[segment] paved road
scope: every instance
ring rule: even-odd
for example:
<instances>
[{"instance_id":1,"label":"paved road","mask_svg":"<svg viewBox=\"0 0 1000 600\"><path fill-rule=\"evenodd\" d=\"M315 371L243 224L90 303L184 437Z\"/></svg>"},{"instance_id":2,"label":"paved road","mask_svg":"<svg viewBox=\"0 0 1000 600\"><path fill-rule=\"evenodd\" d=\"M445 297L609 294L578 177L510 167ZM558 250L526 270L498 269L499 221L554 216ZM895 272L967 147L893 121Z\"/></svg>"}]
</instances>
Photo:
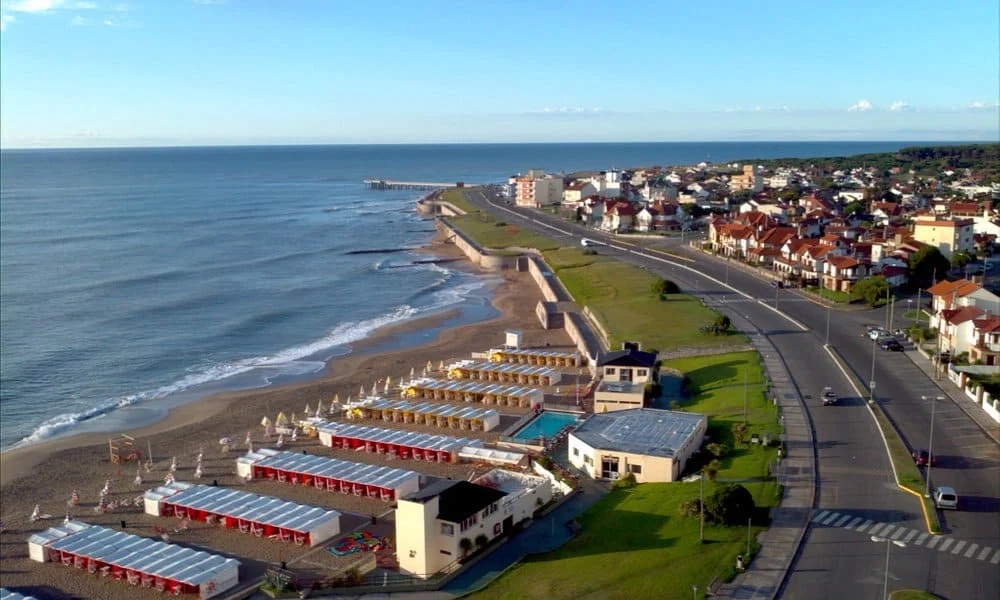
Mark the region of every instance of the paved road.
<instances>
[{"instance_id":1,"label":"paved road","mask_svg":"<svg viewBox=\"0 0 1000 600\"><path fill-rule=\"evenodd\" d=\"M820 485L817 511L834 510L875 522L887 522L910 529L921 527L920 509L913 497L895 489L884 448L862 399L848 397L840 407L821 407L815 403L823 386L832 385L846 396L851 396L845 379L835 372L823 349L828 309L785 290L778 291L757 278L700 253L677 247L668 249L675 255L664 257L731 284L753 298L744 298L683 268L605 246L599 251L640 265L671 278L715 304L743 314L767 333L785 360L800 391L814 399L809 405L818 452ZM946 400L936 406L934 451L942 459L933 481L952 484L968 501L969 510L943 515L946 536L979 545L976 554L1000 546L1000 520L997 515L1000 480L996 446L958 407ZM809 597L821 588L838 597L876 598L880 593L884 574L884 546L871 542L865 531L820 525L811 527L783 591L786 597ZM966 548L955 554L912 544L904 548L893 547L890 569L891 587L907 586L927 589L949 598L993 598L1000 585L1000 570L987 561L965 559ZM930 423L930 408L919 396L940 394L940 390L904 355L876 352L877 397L914 447L925 445ZM871 378L872 344L859 334L860 321L869 315L846 315L831 313L830 341L863 381ZM579 237L603 240L623 249L623 242L537 212L517 210L522 219L504 212L504 219L568 243L579 243ZM773 303L777 294L779 309L810 329L803 332L759 302ZM483 209L498 212L480 193L470 193L470 201Z\"/></svg>"}]
</instances>

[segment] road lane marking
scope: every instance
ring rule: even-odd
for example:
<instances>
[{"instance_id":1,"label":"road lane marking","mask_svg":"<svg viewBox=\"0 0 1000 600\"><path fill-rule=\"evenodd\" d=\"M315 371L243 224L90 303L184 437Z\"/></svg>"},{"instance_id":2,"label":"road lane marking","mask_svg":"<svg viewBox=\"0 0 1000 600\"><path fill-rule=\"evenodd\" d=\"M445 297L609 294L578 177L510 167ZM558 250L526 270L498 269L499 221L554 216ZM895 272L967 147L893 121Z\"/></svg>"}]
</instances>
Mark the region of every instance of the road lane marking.
<instances>
[{"instance_id":1,"label":"road lane marking","mask_svg":"<svg viewBox=\"0 0 1000 600\"><path fill-rule=\"evenodd\" d=\"M881 529L887 525L880 523L877 523L869 532L870 535L877 535L880 530L883 530Z\"/></svg>"},{"instance_id":2,"label":"road lane marking","mask_svg":"<svg viewBox=\"0 0 1000 600\"><path fill-rule=\"evenodd\" d=\"M890 525L889 525L886 530L885 528L880 535L880 537L888 537L891 531L892 532L895 528L896 530L896 526Z\"/></svg>"},{"instance_id":3,"label":"road lane marking","mask_svg":"<svg viewBox=\"0 0 1000 600\"><path fill-rule=\"evenodd\" d=\"M992 563L990 564L996 564L1000 563L1000 550L997 550L994 555L990 562Z\"/></svg>"},{"instance_id":4,"label":"road lane marking","mask_svg":"<svg viewBox=\"0 0 1000 600\"><path fill-rule=\"evenodd\" d=\"M942 538L937 536L932 538L927 547L928 549L932 549L940 542Z\"/></svg>"},{"instance_id":5,"label":"road lane marking","mask_svg":"<svg viewBox=\"0 0 1000 600\"><path fill-rule=\"evenodd\" d=\"M909 544L914 537L919 533L917 530L911 530L911 531L903 541L904 543Z\"/></svg>"},{"instance_id":6,"label":"road lane marking","mask_svg":"<svg viewBox=\"0 0 1000 600\"><path fill-rule=\"evenodd\" d=\"M824 510L819 513L813 517L812 521L814 522L818 522L819 521L829 514L830 511Z\"/></svg>"},{"instance_id":7,"label":"road lane marking","mask_svg":"<svg viewBox=\"0 0 1000 600\"><path fill-rule=\"evenodd\" d=\"M990 553L993 547L987 546L982 549L980 553L977 557L977 560L983 561Z\"/></svg>"},{"instance_id":8,"label":"road lane marking","mask_svg":"<svg viewBox=\"0 0 1000 600\"><path fill-rule=\"evenodd\" d=\"M922 545L929 535L928 533L921 533L921 534L912 544L918 546Z\"/></svg>"},{"instance_id":9,"label":"road lane marking","mask_svg":"<svg viewBox=\"0 0 1000 600\"><path fill-rule=\"evenodd\" d=\"M822 523L824 525L829 525L840 516L839 513L832 513L832 514L825 518Z\"/></svg>"},{"instance_id":10,"label":"road lane marking","mask_svg":"<svg viewBox=\"0 0 1000 600\"><path fill-rule=\"evenodd\" d=\"M978 550L978 544L974 543L972 543L967 550L964 555L965 558L970 558L975 552L977 548Z\"/></svg>"},{"instance_id":11,"label":"road lane marking","mask_svg":"<svg viewBox=\"0 0 1000 600\"><path fill-rule=\"evenodd\" d=\"M844 526L846 529L850 530L863 521L864 520L860 517L855 517L851 522Z\"/></svg>"},{"instance_id":12,"label":"road lane marking","mask_svg":"<svg viewBox=\"0 0 1000 600\"><path fill-rule=\"evenodd\" d=\"M953 544L955 540L950 538L946 539L938 549L939 551L944 552Z\"/></svg>"},{"instance_id":13,"label":"road lane marking","mask_svg":"<svg viewBox=\"0 0 1000 600\"><path fill-rule=\"evenodd\" d=\"M869 519L864 522L861 526L857 527L856 531L860 532L864 532L866 528L870 526L875 522Z\"/></svg>"},{"instance_id":14,"label":"road lane marking","mask_svg":"<svg viewBox=\"0 0 1000 600\"><path fill-rule=\"evenodd\" d=\"M838 528L843 526L845 523L851 519L851 515L844 515L843 517L836 522L833 526Z\"/></svg>"},{"instance_id":15,"label":"road lane marking","mask_svg":"<svg viewBox=\"0 0 1000 600\"><path fill-rule=\"evenodd\" d=\"M956 554L960 553L962 549L966 546L967 542L965 541L959 541L953 548L951 552L952 554Z\"/></svg>"},{"instance_id":16,"label":"road lane marking","mask_svg":"<svg viewBox=\"0 0 1000 600\"><path fill-rule=\"evenodd\" d=\"M897 540L902 537L905 532L909 531L908 529L904 528L901 527L892 537L891 539L896 540Z\"/></svg>"}]
</instances>

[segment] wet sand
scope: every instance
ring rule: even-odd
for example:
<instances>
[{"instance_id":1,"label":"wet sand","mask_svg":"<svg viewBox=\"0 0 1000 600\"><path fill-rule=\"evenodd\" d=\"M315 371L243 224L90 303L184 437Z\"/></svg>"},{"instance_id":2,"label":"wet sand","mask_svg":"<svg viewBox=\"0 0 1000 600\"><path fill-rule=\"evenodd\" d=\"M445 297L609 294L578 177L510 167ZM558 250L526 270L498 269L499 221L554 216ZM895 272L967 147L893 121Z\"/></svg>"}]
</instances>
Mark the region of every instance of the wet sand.
<instances>
[{"instance_id":1,"label":"wet sand","mask_svg":"<svg viewBox=\"0 0 1000 600\"><path fill-rule=\"evenodd\" d=\"M389 375L394 381L414 369L420 373L429 360L435 365L503 344L505 329L522 329L525 345L572 351L572 343L562 330L542 330L533 311L541 296L527 273L505 273L492 302L502 315L492 320L443 330L433 341L418 347L374 353L365 351L400 334L439 325L454 315L455 311L384 328L360 343L352 344L352 354L329 361L324 375L308 381L265 389L229 392L202 399L173 409L162 421L130 432L145 457L147 445L153 450L153 470L142 473L144 484L135 485L136 462L116 466L109 461L108 434L88 434L52 440L0 454L0 566L0 585L40 597L129 598L162 596L157 591L138 589L60 565L36 563L27 559L27 537L32 533L60 523L67 512L67 502L73 490L79 490L81 505L70 508L75 519L116 528L126 519L128 531L149 537L167 530L173 541L241 559L241 583L261 574L266 567L287 561L290 567L317 569L343 567L346 561L323 550L304 548L195 523L188 530L174 534L178 520L148 516L137 506L99 514L93 510L106 479L113 483L112 501L135 497L162 481L174 456L178 461L177 480L238 487L249 492L332 508L343 513L342 534L370 524L370 514L387 515L376 527L384 534L391 531L390 503L272 482L243 482L235 476L235 458L245 451L243 444L248 431L252 431L255 447L267 446L260 423L263 415L273 418L280 411L301 414L305 405L329 404L335 392L343 400ZM431 477L466 478L486 468L467 464L449 465L409 460L388 460L380 455L323 448L316 439L301 438L287 446L293 450L413 470ZM491 440L522 411L505 407L502 427L485 435L437 429L442 434ZM426 251L445 258L462 256L456 247L435 242ZM204 449L203 479L193 480L194 460L200 449ZM53 518L32 523L28 518L36 503ZM224 455L218 439L229 436L236 440L236 449ZM375 421L360 421L367 425L384 426ZM393 424L395 428L416 428Z\"/></svg>"}]
</instances>

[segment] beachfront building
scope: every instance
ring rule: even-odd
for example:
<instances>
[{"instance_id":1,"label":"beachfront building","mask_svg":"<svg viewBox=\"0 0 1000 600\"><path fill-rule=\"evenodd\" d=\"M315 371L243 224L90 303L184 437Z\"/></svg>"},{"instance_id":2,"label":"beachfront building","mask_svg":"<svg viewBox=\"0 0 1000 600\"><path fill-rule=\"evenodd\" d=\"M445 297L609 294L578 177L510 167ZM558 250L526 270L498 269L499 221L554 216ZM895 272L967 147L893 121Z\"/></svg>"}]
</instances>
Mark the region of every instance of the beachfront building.
<instances>
[{"instance_id":1,"label":"beachfront building","mask_svg":"<svg viewBox=\"0 0 1000 600\"><path fill-rule=\"evenodd\" d=\"M204 599L219 595L237 585L239 562L234 559L208 553L77 521L69 521L33 535L28 540L29 557L36 562L54 562L138 586L176 594L197 594Z\"/></svg>"},{"instance_id":2,"label":"beachfront building","mask_svg":"<svg viewBox=\"0 0 1000 600\"><path fill-rule=\"evenodd\" d=\"M603 353L598 357L597 365L601 380L594 392L594 412L598 413L639 408L644 408L646 385L658 381L658 372L656 368L657 354L641 351L638 344L626 342L620 351Z\"/></svg>"},{"instance_id":3,"label":"beachfront building","mask_svg":"<svg viewBox=\"0 0 1000 600\"><path fill-rule=\"evenodd\" d=\"M641 408L592 415L568 435L569 462L595 479L616 479L631 472L638 482L671 482L679 479L690 456L700 448L707 426L707 417L699 414L646 408Z\"/></svg>"},{"instance_id":4,"label":"beachfront building","mask_svg":"<svg viewBox=\"0 0 1000 600\"><path fill-rule=\"evenodd\" d=\"M551 484L547 479L508 471L494 470L475 482L446 480L439 480L420 491L400 499L395 515L396 531L396 547L400 570L422 578L427 578L439 572L454 569L467 552L506 533L516 524L532 516L535 509L551 500Z\"/></svg>"},{"instance_id":5,"label":"beachfront building","mask_svg":"<svg viewBox=\"0 0 1000 600\"><path fill-rule=\"evenodd\" d=\"M764 183L763 172L761 168L750 165L744 165L742 174L733 175L730 180L729 184L730 190L734 192L739 191L748 190L755 193L760 192L763 188Z\"/></svg>"},{"instance_id":6,"label":"beachfront building","mask_svg":"<svg viewBox=\"0 0 1000 600\"><path fill-rule=\"evenodd\" d=\"M352 407L352 414L357 414L361 418L379 420L386 422L410 423L457 430L488 432L498 426L500 421L499 414L496 410L483 408L445 405L427 402L419 403L381 399L375 399L370 402L357 404Z\"/></svg>"},{"instance_id":7,"label":"beachfront building","mask_svg":"<svg viewBox=\"0 0 1000 600\"><path fill-rule=\"evenodd\" d=\"M153 516L174 517L215 524L259 537L303 545L314 546L322 543L340 533L340 512L323 508L299 504L272 497L262 496L238 490L212 486L175 482L149 490L144 495L145 513Z\"/></svg>"},{"instance_id":8,"label":"beachfront building","mask_svg":"<svg viewBox=\"0 0 1000 600\"><path fill-rule=\"evenodd\" d=\"M582 366L581 355L577 352L564 352L525 348L513 348L508 347L490 349L488 353L490 361L494 362L554 367L577 367Z\"/></svg>"},{"instance_id":9,"label":"beachfront building","mask_svg":"<svg viewBox=\"0 0 1000 600\"><path fill-rule=\"evenodd\" d=\"M486 361L463 360L448 366L447 371L449 379L466 379L530 385L550 386L558 384L561 378L561 373L551 368L526 364L517 364L497 363Z\"/></svg>"},{"instance_id":10,"label":"beachfront building","mask_svg":"<svg viewBox=\"0 0 1000 600\"><path fill-rule=\"evenodd\" d=\"M532 169L527 175L516 177L516 189L515 202L517 206L536 208L543 206L558 204L562 203L564 187L562 178L558 176L548 175L541 170Z\"/></svg>"},{"instance_id":11,"label":"beachfront building","mask_svg":"<svg viewBox=\"0 0 1000 600\"><path fill-rule=\"evenodd\" d=\"M444 380L428 378L423 378L408 382L403 389L403 396L410 399L422 399L455 402L471 402L501 406L529 408L542 405L544 401L544 393L537 388L488 383L466 380Z\"/></svg>"},{"instance_id":12,"label":"beachfront building","mask_svg":"<svg viewBox=\"0 0 1000 600\"><path fill-rule=\"evenodd\" d=\"M467 447L482 446L481 440L476 440L424 433L363 426L354 424L329 422L317 425L320 443L324 446L358 451L362 450L403 459L425 460L430 462L459 463L459 452Z\"/></svg>"},{"instance_id":13,"label":"beachfront building","mask_svg":"<svg viewBox=\"0 0 1000 600\"><path fill-rule=\"evenodd\" d=\"M414 471L345 461L332 458L268 449L259 449L237 459L237 475L247 480L264 479L297 485L311 486L329 491L390 501L418 490L420 485L420 474Z\"/></svg>"}]
</instances>

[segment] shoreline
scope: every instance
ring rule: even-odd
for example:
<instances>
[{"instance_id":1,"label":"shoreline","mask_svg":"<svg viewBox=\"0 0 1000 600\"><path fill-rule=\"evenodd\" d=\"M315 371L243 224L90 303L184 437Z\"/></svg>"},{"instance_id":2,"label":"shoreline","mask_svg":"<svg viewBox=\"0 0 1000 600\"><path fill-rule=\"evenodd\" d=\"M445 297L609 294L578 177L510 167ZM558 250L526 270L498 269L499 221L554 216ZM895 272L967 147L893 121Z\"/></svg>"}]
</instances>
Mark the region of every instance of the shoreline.
<instances>
[{"instance_id":1,"label":"shoreline","mask_svg":"<svg viewBox=\"0 0 1000 600\"><path fill-rule=\"evenodd\" d=\"M33 467L60 452L107 443L108 438L123 432L138 439L162 434L174 429L193 425L215 416L245 396L267 395L271 392L288 391L305 391L312 386L349 376L358 367L357 363L379 355L419 350L423 346L432 346L440 342L447 332L488 323L504 317L504 312L498 305L513 291L505 289L511 282L506 279L497 285L490 303L500 314L495 317L449 327L441 327L448 321L460 316L462 309L458 307L446 308L439 312L380 327L363 339L346 345L351 352L326 359L323 369L293 381L257 388L234 389L210 393L167 409L166 414L151 423L118 431L83 432L73 433L0 451L0 497L3 488L28 475ZM459 249L442 241L440 233L436 233L428 243L414 250L415 253L438 256L445 259L461 259L477 277L482 277L486 274L470 263ZM441 328L433 339L417 345L404 345L384 350L375 350L379 345L390 343L398 336ZM329 404L329 398L322 398L324 404ZM343 398L357 391L341 394Z\"/></svg>"}]
</instances>

